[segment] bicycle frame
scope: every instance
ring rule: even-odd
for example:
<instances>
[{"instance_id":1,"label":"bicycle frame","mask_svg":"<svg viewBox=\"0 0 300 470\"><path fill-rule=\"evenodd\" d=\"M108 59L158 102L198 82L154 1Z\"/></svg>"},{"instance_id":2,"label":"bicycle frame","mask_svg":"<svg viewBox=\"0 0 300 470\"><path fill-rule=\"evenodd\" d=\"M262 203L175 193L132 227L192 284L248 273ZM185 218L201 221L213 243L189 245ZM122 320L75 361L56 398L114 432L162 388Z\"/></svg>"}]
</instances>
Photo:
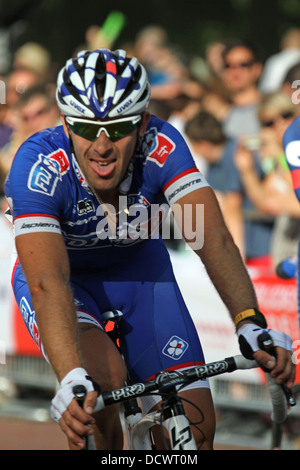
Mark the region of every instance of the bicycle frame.
<instances>
[{"instance_id":1,"label":"bicycle frame","mask_svg":"<svg viewBox=\"0 0 300 470\"><path fill-rule=\"evenodd\" d=\"M153 426L162 424L170 437L170 443L172 450L197 450L196 444L192 434L189 421L185 415L174 416L166 420L161 423L160 411L149 413L143 417L142 415L138 416L134 416L131 420L127 419L126 423L128 427L127 432L128 443L131 450L153 450L152 443L150 437L150 431Z\"/></svg>"},{"instance_id":2,"label":"bicycle frame","mask_svg":"<svg viewBox=\"0 0 300 470\"><path fill-rule=\"evenodd\" d=\"M212 377L237 370L241 370L255 368L260 366L256 362L246 359L242 355L238 355L226 359L201 366L197 366L183 371L161 371L153 380L128 386L109 392L104 392L99 395L95 411L99 411L112 404L121 403L153 393L166 394L174 393L174 386L190 383L197 380ZM129 445L132 445L132 449L139 450L152 449L148 439L147 432L152 426L162 422L159 416L159 412L155 412L142 417L140 411L134 415L134 411L125 418L129 424ZM184 414L178 413L174 410L176 407L175 403L170 405L173 412L163 423L164 427L168 430L171 443L172 450L195 450L197 446L187 437L191 435L190 424ZM279 424L284 422L287 416L287 398L282 387L276 384L269 374L266 374L273 407L272 418L273 422Z\"/></svg>"}]
</instances>

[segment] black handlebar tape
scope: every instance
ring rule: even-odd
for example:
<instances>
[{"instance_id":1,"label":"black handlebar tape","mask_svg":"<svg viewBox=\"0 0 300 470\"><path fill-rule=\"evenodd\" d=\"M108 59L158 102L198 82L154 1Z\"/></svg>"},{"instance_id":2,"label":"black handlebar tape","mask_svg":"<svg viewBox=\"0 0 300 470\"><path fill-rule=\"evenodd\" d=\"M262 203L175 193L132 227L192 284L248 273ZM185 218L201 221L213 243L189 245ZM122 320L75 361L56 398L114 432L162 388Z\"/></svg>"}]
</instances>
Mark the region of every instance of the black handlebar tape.
<instances>
[{"instance_id":1,"label":"black handlebar tape","mask_svg":"<svg viewBox=\"0 0 300 470\"><path fill-rule=\"evenodd\" d=\"M84 400L87 392L85 387L82 385L77 385L73 387L73 393L77 401L82 408L83 408ZM88 450L88 440L86 436L81 437L84 439L85 443L85 448L81 450Z\"/></svg>"}]
</instances>

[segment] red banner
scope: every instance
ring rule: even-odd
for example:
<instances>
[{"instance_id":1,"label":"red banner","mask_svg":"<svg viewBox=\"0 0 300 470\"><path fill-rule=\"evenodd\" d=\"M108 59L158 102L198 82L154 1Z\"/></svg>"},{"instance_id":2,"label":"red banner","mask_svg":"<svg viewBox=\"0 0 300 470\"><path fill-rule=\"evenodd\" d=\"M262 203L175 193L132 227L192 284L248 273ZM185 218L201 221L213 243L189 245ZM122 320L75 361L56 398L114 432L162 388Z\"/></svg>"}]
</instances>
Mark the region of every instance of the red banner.
<instances>
[{"instance_id":1,"label":"red banner","mask_svg":"<svg viewBox=\"0 0 300 470\"><path fill-rule=\"evenodd\" d=\"M257 296L260 310L263 312L267 319L268 325L271 329L282 331L291 336L296 351L298 342L300 343L300 334L297 303L297 284L296 279L284 280L279 278L271 269L267 269L263 267L254 267L253 272L251 267L251 275ZM296 382L300 382L300 366L296 363ZM297 354L295 354L294 359L297 361Z\"/></svg>"}]
</instances>

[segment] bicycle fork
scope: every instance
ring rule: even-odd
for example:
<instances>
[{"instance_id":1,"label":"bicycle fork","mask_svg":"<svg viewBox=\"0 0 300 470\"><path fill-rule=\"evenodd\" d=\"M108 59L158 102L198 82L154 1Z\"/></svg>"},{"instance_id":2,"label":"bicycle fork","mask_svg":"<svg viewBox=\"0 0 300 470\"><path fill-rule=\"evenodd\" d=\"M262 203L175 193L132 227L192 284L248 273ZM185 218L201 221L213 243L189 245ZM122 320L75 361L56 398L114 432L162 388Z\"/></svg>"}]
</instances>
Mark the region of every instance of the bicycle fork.
<instances>
[{"instance_id":1,"label":"bicycle fork","mask_svg":"<svg viewBox=\"0 0 300 470\"><path fill-rule=\"evenodd\" d=\"M167 397L163 399L161 410L154 411L143 416L139 408L134 409L134 399L129 407L127 402L124 403L125 407L125 419L128 442L130 446L133 450L155 450L155 444L150 436L150 432L153 426L161 427L161 438L164 442L164 449L168 448L166 441L170 439L170 448L173 450L195 450L197 449L193 434L192 434L189 421L186 415L181 401L177 394L170 392ZM167 437L163 434L166 429Z\"/></svg>"},{"instance_id":2,"label":"bicycle fork","mask_svg":"<svg viewBox=\"0 0 300 470\"><path fill-rule=\"evenodd\" d=\"M190 424L185 412L183 405L179 397L175 394L168 397L162 406L163 410L163 425L166 429L168 433L172 450L195 450L197 449L193 434L192 433Z\"/></svg>"}]
</instances>

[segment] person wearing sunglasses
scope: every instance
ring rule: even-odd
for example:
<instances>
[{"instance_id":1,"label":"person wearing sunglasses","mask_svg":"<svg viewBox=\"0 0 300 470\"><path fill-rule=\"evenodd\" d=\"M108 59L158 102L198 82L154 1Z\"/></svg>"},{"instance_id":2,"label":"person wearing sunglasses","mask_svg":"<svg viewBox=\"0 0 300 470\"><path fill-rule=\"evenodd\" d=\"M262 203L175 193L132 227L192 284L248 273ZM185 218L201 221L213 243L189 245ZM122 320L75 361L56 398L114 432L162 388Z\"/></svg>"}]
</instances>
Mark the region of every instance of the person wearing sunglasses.
<instances>
[{"instance_id":1,"label":"person wearing sunglasses","mask_svg":"<svg viewBox=\"0 0 300 470\"><path fill-rule=\"evenodd\" d=\"M235 161L238 168L247 194L258 212L274 219L274 224L271 247L271 257L274 268L283 258L294 255L297 250L299 225L300 207L293 190L292 182L286 161L282 142L285 131L297 116L298 109L284 92L279 91L265 96L258 108L258 114L262 127L259 137L259 154L264 172L264 178L260 179L256 170L255 154L244 145L240 145L235 155Z\"/></svg>"},{"instance_id":2,"label":"person wearing sunglasses","mask_svg":"<svg viewBox=\"0 0 300 470\"><path fill-rule=\"evenodd\" d=\"M223 123L225 135L238 148L242 141L243 145L247 141L247 147L256 145L261 129L261 125L257 111L262 99L261 93L258 87L258 81L262 71L262 66L256 46L238 38L228 42L223 52L224 68L222 78L232 100L232 106ZM249 198L234 160L235 151L227 154L224 160L226 167L227 176L224 191L224 210L228 226L246 262L270 263L271 242L272 238L274 223L270 217L263 217L257 213L256 208ZM260 180L265 176L261 164L261 160L256 147L256 170Z\"/></svg>"},{"instance_id":3,"label":"person wearing sunglasses","mask_svg":"<svg viewBox=\"0 0 300 470\"><path fill-rule=\"evenodd\" d=\"M92 52L81 51L76 58L69 59L58 75L57 86L57 102L61 112L62 126L42 131L28 139L18 151L6 182L6 193L14 221L18 257L13 272L14 292L28 330L53 368L60 385L51 405L51 415L67 436L71 449L85 447L81 435L93 434L97 449L122 449L123 434L117 408L93 414L98 390L116 389L124 384L127 370L132 381L145 381L164 368L177 369L205 362L198 334L179 290L164 241L153 229L161 217L153 209L171 207L184 236L204 263L220 295L226 304L244 345L248 342L255 358L264 364L269 363L275 377L291 386L294 373L291 358L291 339L282 333L273 331L280 359L277 363L266 353L259 350L255 336L266 324L265 318L257 309L257 302L253 287L238 251L226 227L214 193L196 167L186 143L176 129L147 112L151 89L144 68L134 57L127 57L126 51L100 49ZM194 433L200 449L211 449L213 445L215 418L209 384L205 381L199 381L182 393L202 410L201 417L193 406L186 411L192 421L201 421ZM107 311L122 311L120 343L124 361L105 332L101 314ZM73 397L72 386L82 384L88 392L82 409ZM145 412L160 405L156 397L142 403ZM197 216L198 210L204 207L204 224Z\"/></svg>"}]
</instances>

